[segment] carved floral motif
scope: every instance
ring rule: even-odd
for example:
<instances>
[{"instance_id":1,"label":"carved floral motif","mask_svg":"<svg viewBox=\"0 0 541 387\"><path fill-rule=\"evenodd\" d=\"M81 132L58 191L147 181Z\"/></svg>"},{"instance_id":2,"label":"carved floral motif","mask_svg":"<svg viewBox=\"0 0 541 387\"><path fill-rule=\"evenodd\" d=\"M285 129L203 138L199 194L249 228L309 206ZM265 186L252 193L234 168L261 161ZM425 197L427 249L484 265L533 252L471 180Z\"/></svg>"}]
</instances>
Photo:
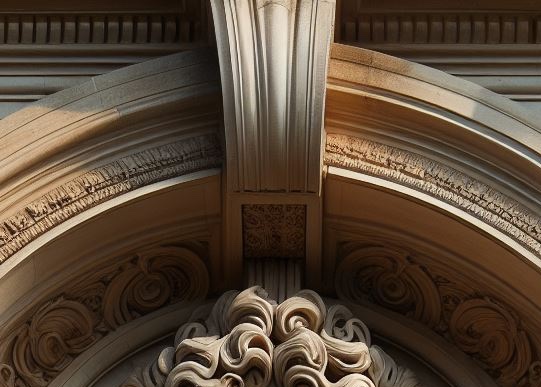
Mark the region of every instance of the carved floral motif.
<instances>
[{"instance_id":1,"label":"carved floral motif","mask_svg":"<svg viewBox=\"0 0 541 387\"><path fill-rule=\"evenodd\" d=\"M147 250L122 260L114 266L108 266L96 272L88 273L73 281L74 284L50 301L43 303L22 326L9 328L4 331L9 333L0 337L0 387L45 387L80 354L86 350L109 332L132 320L169 304L184 300L200 299L206 296L208 285L208 279L206 269L200 258L190 250L180 247L160 247Z\"/></svg>"},{"instance_id":2,"label":"carved floral motif","mask_svg":"<svg viewBox=\"0 0 541 387\"><path fill-rule=\"evenodd\" d=\"M369 331L362 321L354 317L348 309L341 305L334 305L328 308L315 292L305 290L277 305L261 287L253 287L241 292L228 292L217 301L210 315L204 320L198 319L181 326L176 334L174 347L165 348L154 362L144 369L139 369L123 383L123 387L194 386L267 386L271 384L279 386L307 385L311 386L362 387L415 387L419 385L412 372L399 366L379 347L372 345Z\"/></svg>"},{"instance_id":3,"label":"carved floral motif","mask_svg":"<svg viewBox=\"0 0 541 387\"><path fill-rule=\"evenodd\" d=\"M304 258L306 247L306 205L282 204L250 204L242 206L242 217L244 258Z\"/></svg>"},{"instance_id":4,"label":"carved floral motif","mask_svg":"<svg viewBox=\"0 0 541 387\"><path fill-rule=\"evenodd\" d=\"M492 298L482 296L476 291L461 283L430 272L427 268L417 262L412 254L397 248L352 243L349 247L349 251L338 266L336 276L336 287L339 297L355 302L366 302L375 303L412 318L428 326L478 361L481 366L504 387L538 387L541 382L541 365L538 352L534 347L527 331L521 326L520 321L511 308Z\"/></svg>"}]
</instances>

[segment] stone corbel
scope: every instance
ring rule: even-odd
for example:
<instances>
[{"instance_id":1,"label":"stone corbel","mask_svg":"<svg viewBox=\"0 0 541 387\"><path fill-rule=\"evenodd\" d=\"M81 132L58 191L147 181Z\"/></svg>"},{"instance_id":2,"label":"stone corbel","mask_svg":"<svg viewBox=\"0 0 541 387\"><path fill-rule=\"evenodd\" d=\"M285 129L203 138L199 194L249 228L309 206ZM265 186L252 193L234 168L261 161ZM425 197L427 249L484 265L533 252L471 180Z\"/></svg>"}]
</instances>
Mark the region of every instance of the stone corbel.
<instances>
[{"instance_id":1,"label":"stone corbel","mask_svg":"<svg viewBox=\"0 0 541 387\"><path fill-rule=\"evenodd\" d=\"M224 104L224 113L227 153L228 192L287 192L320 193L324 98L329 48L333 30L335 1L331 0L212 0L212 7L220 62Z\"/></svg>"}]
</instances>

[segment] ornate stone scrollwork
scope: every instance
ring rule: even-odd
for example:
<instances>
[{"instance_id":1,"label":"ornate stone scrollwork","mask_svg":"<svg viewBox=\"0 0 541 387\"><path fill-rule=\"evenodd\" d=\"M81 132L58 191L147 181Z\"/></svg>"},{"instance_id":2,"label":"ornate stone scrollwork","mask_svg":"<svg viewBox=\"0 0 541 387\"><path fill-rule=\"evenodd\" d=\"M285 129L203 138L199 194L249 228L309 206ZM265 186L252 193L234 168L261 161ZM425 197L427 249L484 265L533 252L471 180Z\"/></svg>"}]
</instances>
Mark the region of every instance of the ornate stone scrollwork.
<instances>
[{"instance_id":1,"label":"ornate stone scrollwork","mask_svg":"<svg viewBox=\"0 0 541 387\"><path fill-rule=\"evenodd\" d=\"M349 247L349 252L343 259L337 269L336 278L336 287L339 298L361 303L374 303L414 319L428 326L455 345L461 350L478 361L482 368L504 387L538 387L541 382L539 348L536 348L529 332L525 329L519 317L508 306L492 297L483 296L480 291L461 284L460 280L446 278L443 273L435 273L416 261L414 254L398 248L368 245L357 245L353 242Z\"/></svg>"},{"instance_id":2,"label":"ornate stone scrollwork","mask_svg":"<svg viewBox=\"0 0 541 387\"><path fill-rule=\"evenodd\" d=\"M45 387L80 354L96 343L101 338L127 322L172 303L187 300L201 299L206 296L208 289L208 275L202 260L192 251L182 247L159 247L143 251L137 255L121 259L113 266L108 266L94 272L86 273L73 281L73 284L49 301L42 303L37 311L29 311L29 316L25 323L19 326L7 327L0 336L0 387Z\"/></svg>"},{"instance_id":3,"label":"ornate stone scrollwork","mask_svg":"<svg viewBox=\"0 0 541 387\"><path fill-rule=\"evenodd\" d=\"M341 305L326 306L322 299L314 292L305 290L279 304L269 298L263 289L256 286L239 293L234 291L226 293L217 301L209 315L202 318L200 311L195 313L191 321L180 327L175 338L174 347L166 347L154 362L144 369L139 369L123 383L122 387L191 386L264 386L272 385L285 386L305 385L309 386L364 387L415 387L419 385L412 372L399 366L380 348L371 344L370 332L363 322L352 315L351 311Z\"/></svg>"}]
</instances>

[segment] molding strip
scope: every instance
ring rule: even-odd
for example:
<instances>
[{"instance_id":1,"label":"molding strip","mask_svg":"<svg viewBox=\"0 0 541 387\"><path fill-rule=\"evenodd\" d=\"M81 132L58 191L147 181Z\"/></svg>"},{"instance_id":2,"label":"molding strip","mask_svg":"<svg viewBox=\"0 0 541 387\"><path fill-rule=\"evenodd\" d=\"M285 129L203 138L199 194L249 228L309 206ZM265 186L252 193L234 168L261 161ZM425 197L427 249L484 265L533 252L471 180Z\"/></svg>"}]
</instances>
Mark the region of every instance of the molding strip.
<instances>
[{"instance_id":1,"label":"molding strip","mask_svg":"<svg viewBox=\"0 0 541 387\"><path fill-rule=\"evenodd\" d=\"M428 194L454 206L472 215L502 232L535 254L541 257L541 217L530 209L486 184L448 166L414 153L371 141L339 134L329 134L327 138L324 164L364 173L402 184Z\"/></svg>"},{"instance_id":2,"label":"molding strip","mask_svg":"<svg viewBox=\"0 0 541 387\"><path fill-rule=\"evenodd\" d=\"M537 12L524 13L514 12L474 11L414 11L372 10L362 9L356 12L354 2L344 1L342 6L341 35L341 42L351 44L390 44L397 43L430 44L537 44L541 43L541 15Z\"/></svg>"},{"instance_id":3,"label":"molding strip","mask_svg":"<svg viewBox=\"0 0 541 387\"><path fill-rule=\"evenodd\" d=\"M0 264L42 234L65 221L90 208L122 194L159 181L221 166L222 160L220 142L215 134L208 134L179 141L133 154L90 171L52 190L42 197L26 205L14 215L0 222Z\"/></svg>"}]
</instances>

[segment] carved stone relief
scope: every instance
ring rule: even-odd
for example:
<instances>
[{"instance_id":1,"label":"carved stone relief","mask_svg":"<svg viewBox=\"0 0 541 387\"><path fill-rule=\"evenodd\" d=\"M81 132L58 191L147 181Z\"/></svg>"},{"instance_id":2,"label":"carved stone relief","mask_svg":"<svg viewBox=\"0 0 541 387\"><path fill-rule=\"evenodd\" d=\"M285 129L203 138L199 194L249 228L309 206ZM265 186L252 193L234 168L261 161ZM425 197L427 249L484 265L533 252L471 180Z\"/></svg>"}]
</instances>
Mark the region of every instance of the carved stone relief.
<instances>
[{"instance_id":1,"label":"carved stone relief","mask_svg":"<svg viewBox=\"0 0 541 387\"><path fill-rule=\"evenodd\" d=\"M130 155L88 172L56 188L40 198L26 205L14 215L0 222L0 264L42 234L65 221L86 210L117 196L155 182L205 169L221 166L221 150L219 142L213 133L183 140Z\"/></svg>"},{"instance_id":2,"label":"carved stone relief","mask_svg":"<svg viewBox=\"0 0 541 387\"><path fill-rule=\"evenodd\" d=\"M426 325L476 360L500 385L507 387L538 387L541 383L541 349L537 344L535 332L528 330L524 321L510 306L483 292L466 285L455 272L455 278L451 278L449 273L431 269L419 262L420 255L401 248L376 244L349 242L343 247L347 252L338 266L336 274L336 289L340 298L356 302L374 303L407 316Z\"/></svg>"},{"instance_id":3,"label":"carved stone relief","mask_svg":"<svg viewBox=\"0 0 541 387\"><path fill-rule=\"evenodd\" d=\"M304 258L306 247L306 205L280 204L248 204L242 206L242 221L244 258Z\"/></svg>"},{"instance_id":4,"label":"carved stone relief","mask_svg":"<svg viewBox=\"0 0 541 387\"><path fill-rule=\"evenodd\" d=\"M0 336L0 387L45 387L80 354L110 332L134 319L170 304L186 300L205 299L208 289L208 276L206 268L200 257L188 248L174 246L153 248L117 260L114 264L84 274L75 279L59 294L30 311L22 324L3 327Z\"/></svg>"},{"instance_id":5,"label":"carved stone relief","mask_svg":"<svg viewBox=\"0 0 541 387\"><path fill-rule=\"evenodd\" d=\"M371 141L344 135L330 134L327 138L325 161L327 165L345 168L389 180L428 194L454 206L485 222L508 236L536 254L541 255L541 219L538 214L511 198L484 183L441 163L411 152Z\"/></svg>"},{"instance_id":6,"label":"carved stone relief","mask_svg":"<svg viewBox=\"0 0 541 387\"><path fill-rule=\"evenodd\" d=\"M139 369L121 386L126 387L188 386L284 386L305 385L314 386L415 387L419 385L413 373L401 367L379 347L371 344L370 333L366 325L342 305L326 306L322 299L313 291L305 290L277 305L261 287L252 287L240 293L233 291L227 292L216 302L210 314L203 309L195 313L191 320L179 328L175 337L174 346L165 348L154 362L144 369Z\"/></svg>"}]
</instances>

